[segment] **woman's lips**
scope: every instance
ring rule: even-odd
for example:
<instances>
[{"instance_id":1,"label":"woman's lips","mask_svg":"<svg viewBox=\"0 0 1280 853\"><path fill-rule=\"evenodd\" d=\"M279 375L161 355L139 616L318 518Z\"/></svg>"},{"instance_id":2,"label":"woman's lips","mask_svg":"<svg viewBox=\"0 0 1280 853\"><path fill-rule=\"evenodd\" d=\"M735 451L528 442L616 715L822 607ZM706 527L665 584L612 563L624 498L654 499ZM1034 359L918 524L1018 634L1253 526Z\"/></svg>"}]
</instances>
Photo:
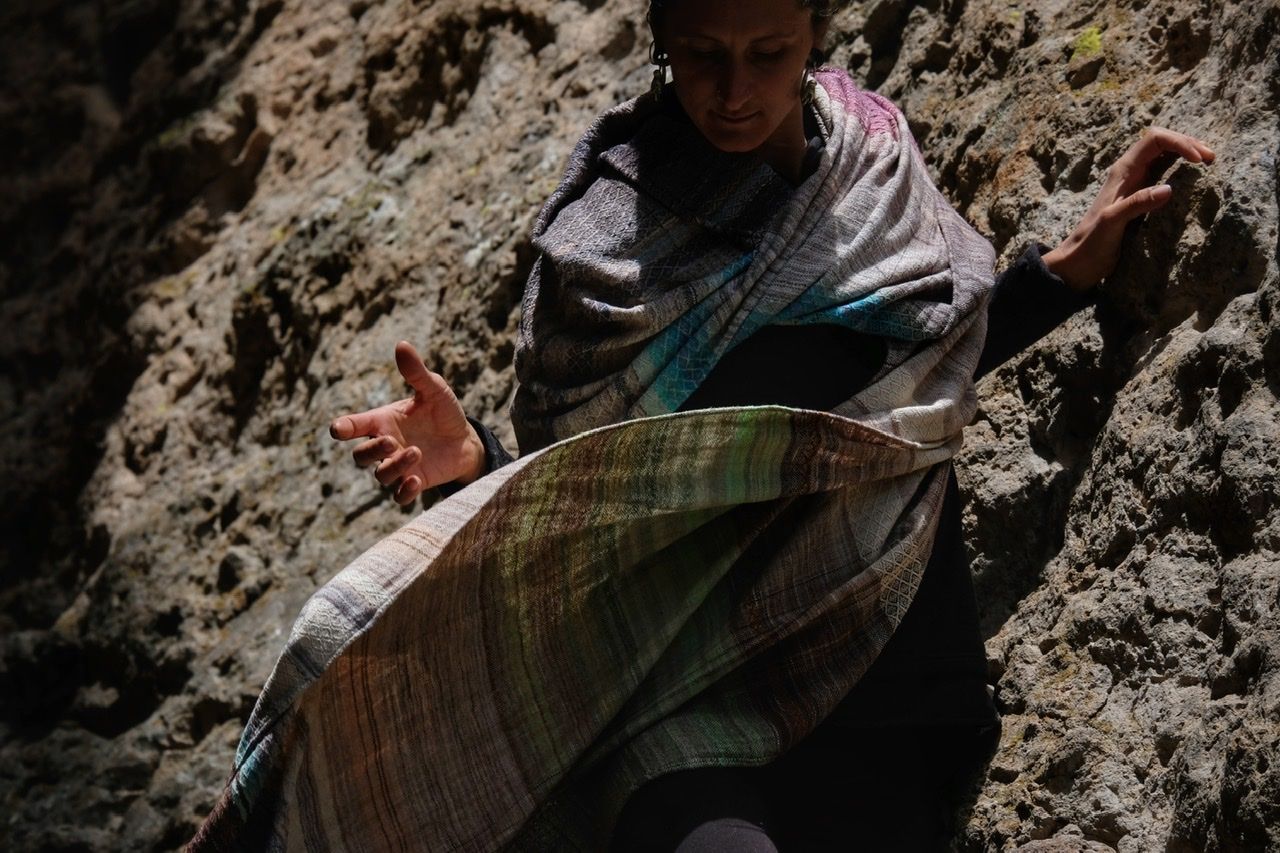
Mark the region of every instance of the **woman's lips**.
<instances>
[{"instance_id":1,"label":"woman's lips","mask_svg":"<svg viewBox=\"0 0 1280 853\"><path fill-rule=\"evenodd\" d=\"M739 125L744 124L757 116L759 112L754 112L737 115L729 115L715 111L713 111L713 115L722 122L732 125Z\"/></svg>"}]
</instances>

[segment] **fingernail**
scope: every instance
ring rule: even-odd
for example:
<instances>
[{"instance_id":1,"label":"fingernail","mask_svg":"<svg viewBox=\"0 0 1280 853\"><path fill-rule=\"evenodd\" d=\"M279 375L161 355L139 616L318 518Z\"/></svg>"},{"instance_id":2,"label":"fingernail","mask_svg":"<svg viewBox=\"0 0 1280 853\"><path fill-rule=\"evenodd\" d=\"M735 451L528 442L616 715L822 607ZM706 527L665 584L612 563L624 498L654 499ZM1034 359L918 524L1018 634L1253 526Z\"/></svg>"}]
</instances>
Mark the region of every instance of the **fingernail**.
<instances>
[{"instance_id":1,"label":"fingernail","mask_svg":"<svg viewBox=\"0 0 1280 853\"><path fill-rule=\"evenodd\" d=\"M1162 200L1170 198L1173 193L1173 189L1171 185L1167 184L1160 184L1152 188L1152 197L1157 200Z\"/></svg>"}]
</instances>

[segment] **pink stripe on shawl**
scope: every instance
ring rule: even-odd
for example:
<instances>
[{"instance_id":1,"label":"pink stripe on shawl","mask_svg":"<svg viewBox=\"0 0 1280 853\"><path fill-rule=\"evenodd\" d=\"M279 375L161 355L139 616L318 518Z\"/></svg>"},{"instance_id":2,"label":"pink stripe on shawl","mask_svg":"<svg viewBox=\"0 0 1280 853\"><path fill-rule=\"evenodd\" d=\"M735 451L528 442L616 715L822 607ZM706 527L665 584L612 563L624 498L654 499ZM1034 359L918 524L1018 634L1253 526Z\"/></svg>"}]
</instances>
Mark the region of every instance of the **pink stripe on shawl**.
<instances>
[{"instance_id":1,"label":"pink stripe on shawl","mask_svg":"<svg viewBox=\"0 0 1280 853\"><path fill-rule=\"evenodd\" d=\"M898 139L898 110L889 100L875 93L859 89L845 70L825 66L815 73L816 79L833 99L837 101L851 114L857 118L869 136L887 133Z\"/></svg>"}]
</instances>

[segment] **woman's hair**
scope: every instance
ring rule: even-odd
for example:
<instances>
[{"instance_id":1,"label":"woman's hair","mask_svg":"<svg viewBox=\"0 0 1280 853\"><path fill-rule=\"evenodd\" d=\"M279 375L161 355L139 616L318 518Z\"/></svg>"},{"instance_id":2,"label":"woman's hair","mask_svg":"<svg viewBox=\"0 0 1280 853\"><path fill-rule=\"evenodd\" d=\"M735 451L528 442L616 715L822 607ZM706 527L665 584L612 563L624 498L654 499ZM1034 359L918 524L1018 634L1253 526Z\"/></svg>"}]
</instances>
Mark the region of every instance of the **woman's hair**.
<instances>
[{"instance_id":1,"label":"woman's hair","mask_svg":"<svg viewBox=\"0 0 1280 853\"><path fill-rule=\"evenodd\" d=\"M852 0L797 0L799 7L811 10L814 24L828 19L841 9L852 4ZM680 0L650 0L646 17L656 46L660 48L660 31L664 10ZM825 54L820 48L815 48L812 60L815 65L823 61Z\"/></svg>"},{"instance_id":2,"label":"woman's hair","mask_svg":"<svg viewBox=\"0 0 1280 853\"><path fill-rule=\"evenodd\" d=\"M851 4L851 0L796 0L802 8L810 9L815 19L829 18L842 8ZM655 30L660 22L662 14L665 8L680 0L650 0L647 18L650 24Z\"/></svg>"}]
</instances>

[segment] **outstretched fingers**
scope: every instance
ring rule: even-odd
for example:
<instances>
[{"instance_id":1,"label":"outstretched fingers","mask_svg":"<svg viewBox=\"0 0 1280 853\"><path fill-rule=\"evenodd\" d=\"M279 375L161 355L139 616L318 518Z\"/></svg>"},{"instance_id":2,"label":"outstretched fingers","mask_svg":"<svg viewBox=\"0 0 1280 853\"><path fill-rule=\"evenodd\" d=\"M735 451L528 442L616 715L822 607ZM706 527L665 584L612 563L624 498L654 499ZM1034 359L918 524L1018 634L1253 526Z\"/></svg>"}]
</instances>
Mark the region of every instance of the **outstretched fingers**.
<instances>
[{"instance_id":1,"label":"outstretched fingers","mask_svg":"<svg viewBox=\"0 0 1280 853\"><path fill-rule=\"evenodd\" d=\"M427 369L415 348L402 340L395 348L396 367L414 392L414 398L401 400L362 413L343 415L330 423L330 434L336 440L369 439L358 444L351 454L360 467L373 467L377 482L393 492L398 503L405 505L416 499L424 490L448 477L448 472L460 466L459 458L465 457L469 448L465 439L473 434L454 395L442 376ZM431 448L432 460L431 466L421 467L424 457L423 447Z\"/></svg>"}]
</instances>

